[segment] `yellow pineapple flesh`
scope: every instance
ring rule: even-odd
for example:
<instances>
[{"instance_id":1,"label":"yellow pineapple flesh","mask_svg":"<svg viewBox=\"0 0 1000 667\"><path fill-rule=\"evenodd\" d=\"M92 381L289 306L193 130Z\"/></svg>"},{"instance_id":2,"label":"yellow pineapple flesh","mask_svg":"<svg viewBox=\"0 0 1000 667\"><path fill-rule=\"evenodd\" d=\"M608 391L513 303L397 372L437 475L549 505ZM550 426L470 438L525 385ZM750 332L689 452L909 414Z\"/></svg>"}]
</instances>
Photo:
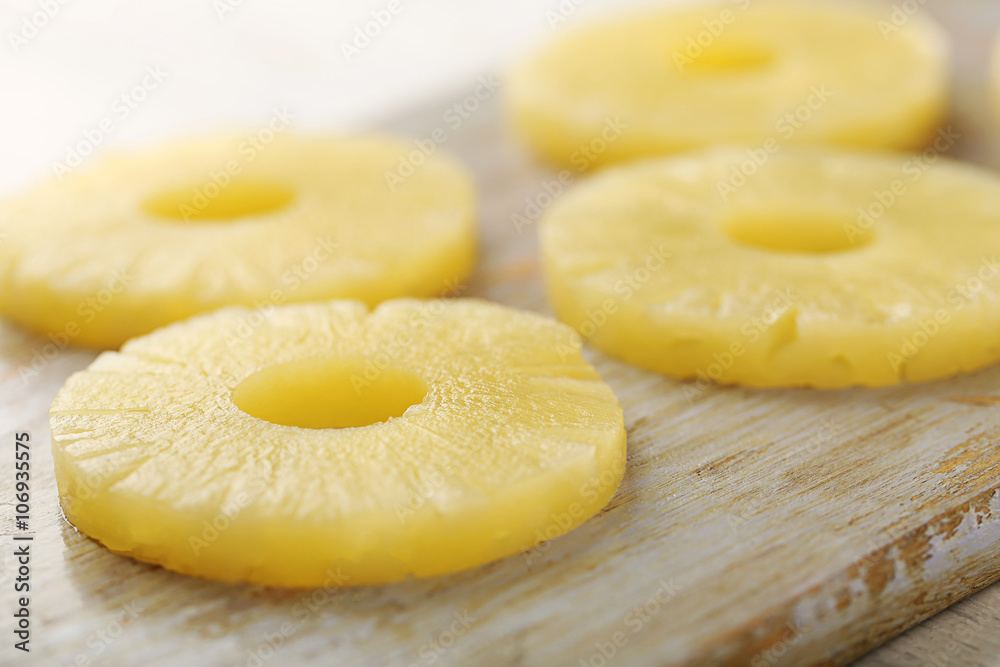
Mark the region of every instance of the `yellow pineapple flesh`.
<instances>
[{"instance_id":1,"label":"yellow pineapple flesh","mask_svg":"<svg viewBox=\"0 0 1000 667\"><path fill-rule=\"evenodd\" d=\"M402 300L385 302L370 313L360 302L342 301L283 306L248 332L243 326L253 311L236 306L181 322L128 342L120 352L104 352L88 369L71 377L51 407L53 453L62 508L72 524L114 551L177 571L212 579L294 587L371 584L462 570L519 552L575 527L603 507L613 495L624 472L625 440L622 411L611 390L580 354L580 338L569 328L550 319L475 300Z\"/></svg>"},{"instance_id":2,"label":"yellow pineapple flesh","mask_svg":"<svg viewBox=\"0 0 1000 667\"><path fill-rule=\"evenodd\" d=\"M474 195L470 177L458 164L437 153L401 178L400 161L413 150L408 143L377 137L343 138L282 133L265 144L230 135L192 139L145 151L112 154L0 204L0 312L32 331L85 347L111 348L157 327L226 305L270 306L330 298L354 298L372 305L395 296L436 296L450 291L473 267L475 251Z\"/></svg>"},{"instance_id":3,"label":"yellow pineapple flesh","mask_svg":"<svg viewBox=\"0 0 1000 667\"><path fill-rule=\"evenodd\" d=\"M878 8L844 3L750 0L743 2L702 3L646 12L567 30L518 67L509 75L507 102L513 122L534 149L549 161L583 170L598 165L728 143L816 143L869 148L914 148L928 142L947 109L948 55L945 33L927 18L917 15L901 26L890 23Z\"/></svg>"},{"instance_id":4,"label":"yellow pineapple flesh","mask_svg":"<svg viewBox=\"0 0 1000 667\"><path fill-rule=\"evenodd\" d=\"M560 200L540 223L541 244L550 297L559 318L576 328L596 347L638 366L681 378L759 386L809 386L830 388L930 380L980 368L1000 359L1000 181L995 174L930 153L919 155L845 152L818 148L789 148L768 157L755 149L721 148L608 169ZM949 140L943 133L938 146L945 150Z\"/></svg>"}]
</instances>

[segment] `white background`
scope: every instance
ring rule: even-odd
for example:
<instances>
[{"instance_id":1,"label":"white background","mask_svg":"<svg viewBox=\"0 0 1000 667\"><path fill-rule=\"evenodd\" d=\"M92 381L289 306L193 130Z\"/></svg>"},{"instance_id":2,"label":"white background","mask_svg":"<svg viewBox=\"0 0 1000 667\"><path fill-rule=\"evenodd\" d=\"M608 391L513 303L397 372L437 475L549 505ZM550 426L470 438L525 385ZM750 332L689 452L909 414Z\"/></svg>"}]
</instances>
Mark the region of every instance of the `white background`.
<instances>
[{"instance_id":1,"label":"white background","mask_svg":"<svg viewBox=\"0 0 1000 667\"><path fill-rule=\"evenodd\" d=\"M161 140L177 134L227 128L254 128L280 106L293 111L296 127L343 130L365 127L423 101L436 101L487 71L502 72L508 63L569 24L626 4L649 4L639 0L398 0L398 11L359 53L345 54L343 44L353 45L357 31L373 20L372 11L386 15L390 0L140 0L0 0L0 197L53 173L54 164L66 161L69 152L104 134L92 156L111 146ZM167 73L156 86L130 93L142 81L149 66ZM111 120L111 132L97 132L104 119ZM131 94L128 105L120 98Z\"/></svg>"}]
</instances>

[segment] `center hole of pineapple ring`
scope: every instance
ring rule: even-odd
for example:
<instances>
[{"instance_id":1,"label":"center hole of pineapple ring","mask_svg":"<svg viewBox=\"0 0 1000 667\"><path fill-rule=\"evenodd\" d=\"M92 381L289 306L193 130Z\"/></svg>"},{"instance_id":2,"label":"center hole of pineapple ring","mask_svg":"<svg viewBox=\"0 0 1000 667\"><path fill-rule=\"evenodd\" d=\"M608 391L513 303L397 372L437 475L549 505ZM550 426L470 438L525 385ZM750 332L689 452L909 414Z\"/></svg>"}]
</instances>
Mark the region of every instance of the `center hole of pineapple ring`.
<instances>
[{"instance_id":1,"label":"center hole of pineapple ring","mask_svg":"<svg viewBox=\"0 0 1000 667\"><path fill-rule=\"evenodd\" d=\"M718 42L710 43L707 47L702 47L696 43L697 49L689 43L688 47L677 52L684 57L675 59L685 72L697 74L713 74L738 73L767 68L775 61L774 51L765 45L740 42Z\"/></svg>"},{"instance_id":2,"label":"center hole of pineapple ring","mask_svg":"<svg viewBox=\"0 0 1000 667\"><path fill-rule=\"evenodd\" d=\"M173 222L191 222L230 221L274 212L287 206L296 195L293 189L280 183L254 179L232 177L228 179L220 178L189 186L165 190L155 194L144 201L141 206L146 213Z\"/></svg>"},{"instance_id":3,"label":"center hole of pineapple ring","mask_svg":"<svg viewBox=\"0 0 1000 667\"><path fill-rule=\"evenodd\" d=\"M428 389L424 380L412 372L391 366L380 365L360 359L325 358L309 358L265 368L246 378L232 390L232 399L238 408L251 416L279 425L318 429L361 427L381 423L402 415L410 407L423 401Z\"/></svg>"},{"instance_id":4,"label":"center hole of pineapple ring","mask_svg":"<svg viewBox=\"0 0 1000 667\"><path fill-rule=\"evenodd\" d=\"M855 217L835 212L823 212L799 209L775 209L771 210L746 210L735 212L722 220L722 229L729 238L740 244L777 252L794 253L837 253L861 248L871 243L874 237L871 227L859 223Z\"/></svg>"}]
</instances>

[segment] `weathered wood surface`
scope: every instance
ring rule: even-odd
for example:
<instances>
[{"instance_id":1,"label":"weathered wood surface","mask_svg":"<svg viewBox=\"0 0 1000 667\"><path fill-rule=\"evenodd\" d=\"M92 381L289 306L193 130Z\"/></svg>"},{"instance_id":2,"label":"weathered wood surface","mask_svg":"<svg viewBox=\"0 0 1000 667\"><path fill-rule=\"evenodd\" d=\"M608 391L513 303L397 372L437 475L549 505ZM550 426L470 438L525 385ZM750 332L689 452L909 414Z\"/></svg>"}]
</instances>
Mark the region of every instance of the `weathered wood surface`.
<instances>
[{"instance_id":1,"label":"weathered wood surface","mask_svg":"<svg viewBox=\"0 0 1000 667\"><path fill-rule=\"evenodd\" d=\"M602 513L572 533L532 552L458 575L357 590L282 591L207 583L112 555L65 523L58 509L48 441L47 408L63 380L94 357L86 351L62 351L25 382L20 371L46 343L5 325L0 332L0 377L4 450L11 453L14 431L28 430L33 435L32 653L26 659L12 649L6 616L0 664L197 665L396 664L584 665L705 664L762 665L844 664L1000 577L1000 368L923 386L832 392L711 388L690 397L682 384L626 366L595 352L588 353L624 405L629 437L628 469L619 493ZM386 126L420 138L444 127L448 146L474 169L482 192L482 262L467 293L546 313L532 225L518 232L511 220L553 175L534 165L508 136L492 98L454 130L437 107ZM999 589L992 587L862 660L863 666L996 664ZM983 163L996 159L983 108L982 61L997 12L983 3L960 3L944 17L969 29L959 47L963 72L956 123L967 134L958 152ZM0 575L5 610L12 607L11 504L0 500L0 528L5 536Z\"/></svg>"}]
</instances>

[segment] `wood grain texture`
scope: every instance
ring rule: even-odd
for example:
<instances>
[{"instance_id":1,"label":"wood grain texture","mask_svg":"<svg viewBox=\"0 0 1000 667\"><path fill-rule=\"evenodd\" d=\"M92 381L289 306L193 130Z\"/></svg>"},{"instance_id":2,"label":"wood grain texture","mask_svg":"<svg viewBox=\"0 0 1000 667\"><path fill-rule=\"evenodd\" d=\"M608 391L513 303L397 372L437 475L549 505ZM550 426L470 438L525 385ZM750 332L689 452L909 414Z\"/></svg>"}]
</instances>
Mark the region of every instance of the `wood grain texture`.
<instances>
[{"instance_id":1,"label":"wood grain texture","mask_svg":"<svg viewBox=\"0 0 1000 667\"><path fill-rule=\"evenodd\" d=\"M911 665L921 667L995 667L1000 661L1000 584L996 584L951 607L869 654L855 663L855 667L898 667Z\"/></svg>"},{"instance_id":2,"label":"wood grain texture","mask_svg":"<svg viewBox=\"0 0 1000 667\"><path fill-rule=\"evenodd\" d=\"M843 665L1000 577L1000 367L953 380L873 391L766 391L713 387L691 396L681 384L587 352L624 405L630 447L625 481L610 505L576 531L523 555L457 575L379 587L288 591L206 583L111 554L67 525L58 508L48 440L47 407L67 375L86 366L94 355L70 349L38 363L46 342L5 326L0 331L0 381L5 397L0 413L6 452L16 430L33 433L33 649L27 664L52 665L448 665ZM534 164L505 128L493 98L453 131L438 106L383 126L418 138L444 127L447 147L473 168L482 192L482 259L466 293L546 313L533 227L516 230L512 220L554 175ZM997 587L964 603L965 614L949 611L861 661L867 667L920 664L996 664ZM964 132L960 153L982 163L997 158L982 103L982 62L988 29L997 24L995 8L970 1L943 16L964 31L960 49L961 78L956 122ZM0 505L0 528L5 536L0 581L6 610L14 567L10 546L12 508L5 497ZM15 664L13 651L0 646L0 664ZM23 380L22 371L36 359L39 374ZM472 91L457 93L447 107Z\"/></svg>"}]
</instances>

